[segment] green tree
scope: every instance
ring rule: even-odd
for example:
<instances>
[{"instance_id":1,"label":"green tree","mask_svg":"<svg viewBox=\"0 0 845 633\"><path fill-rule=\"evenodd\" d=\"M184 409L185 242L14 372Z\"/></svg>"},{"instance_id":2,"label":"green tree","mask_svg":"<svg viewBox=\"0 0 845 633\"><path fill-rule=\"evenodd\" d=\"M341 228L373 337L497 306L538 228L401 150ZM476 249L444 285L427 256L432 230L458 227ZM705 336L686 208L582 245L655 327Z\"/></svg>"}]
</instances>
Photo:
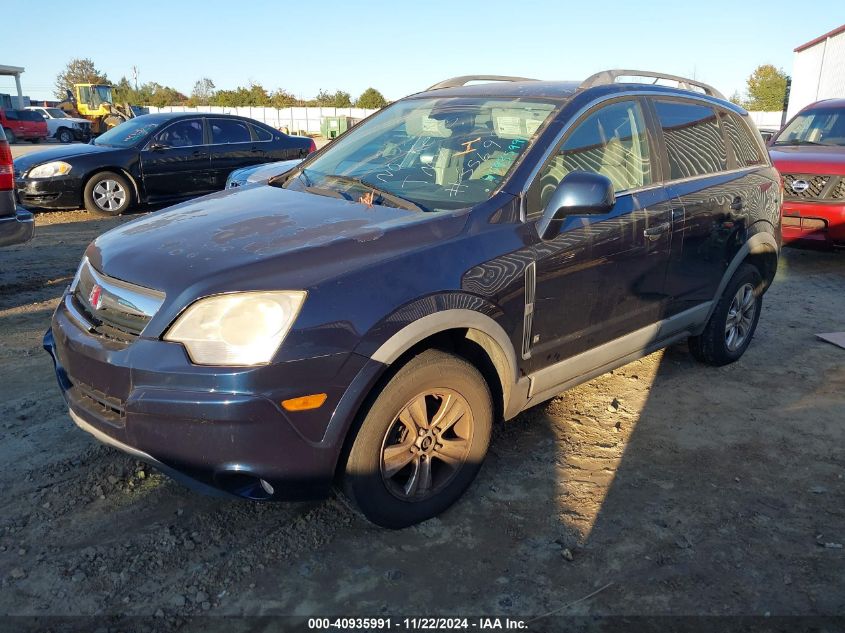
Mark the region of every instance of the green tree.
<instances>
[{"instance_id":1,"label":"green tree","mask_svg":"<svg viewBox=\"0 0 845 633\"><path fill-rule=\"evenodd\" d=\"M209 105L210 101L213 97L215 93L215 84L210 78L204 77L196 82L192 91L190 100L193 105Z\"/></svg>"},{"instance_id":2,"label":"green tree","mask_svg":"<svg viewBox=\"0 0 845 633\"><path fill-rule=\"evenodd\" d=\"M298 99L293 95L283 89L279 88L271 94L270 99L271 101L270 106L277 108L283 108L297 105Z\"/></svg>"},{"instance_id":3,"label":"green tree","mask_svg":"<svg viewBox=\"0 0 845 633\"><path fill-rule=\"evenodd\" d=\"M387 102L383 95L377 90L369 86L358 98L355 103L356 107L361 108L374 109L386 107Z\"/></svg>"},{"instance_id":4,"label":"green tree","mask_svg":"<svg viewBox=\"0 0 845 633\"><path fill-rule=\"evenodd\" d=\"M729 101L737 105L744 107L744 102L742 96L738 90L735 90L729 99Z\"/></svg>"},{"instance_id":5,"label":"green tree","mask_svg":"<svg viewBox=\"0 0 845 633\"><path fill-rule=\"evenodd\" d=\"M111 84L106 74L98 70L91 59L87 58L73 58L66 66L64 70L57 75L55 83L54 95L59 99L64 99L68 90L73 91L73 85L78 83Z\"/></svg>"},{"instance_id":6,"label":"green tree","mask_svg":"<svg viewBox=\"0 0 845 633\"><path fill-rule=\"evenodd\" d=\"M783 109L783 103L786 92L787 76L782 70L768 64L758 66L747 80L748 101L744 104L746 109L758 111L779 111Z\"/></svg>"},{"instance_id":7,"label":"green tree","mask_svg":"<svg viewBox=\"0 0 845 633\"><path fill-rule=\"evenodd\" d=\"M343 108L352 106L351 96L348 92L337 90L334 94L321 89L318 93L315 99L308 103L309 105L313 104L318 106L329 107Z\"/></svg>"}]
</instances>

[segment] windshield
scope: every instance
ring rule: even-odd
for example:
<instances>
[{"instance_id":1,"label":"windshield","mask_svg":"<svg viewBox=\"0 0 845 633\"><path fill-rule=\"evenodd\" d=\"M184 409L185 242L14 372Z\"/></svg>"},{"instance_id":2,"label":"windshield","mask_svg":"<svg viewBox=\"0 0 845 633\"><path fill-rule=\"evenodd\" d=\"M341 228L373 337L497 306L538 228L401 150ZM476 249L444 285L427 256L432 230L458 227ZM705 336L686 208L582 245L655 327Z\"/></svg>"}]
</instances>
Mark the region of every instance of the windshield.
<instances>
[{"instance_id":1,"label":"windshield","mask_svg":"<svg viewBox=\"0 0 845 633\"><path fill-rule=\"evenodd\" d=\"M95 86L91 86L92 101L96 104L105 103L112 103L112 94L111 87L106 85L97 85Z\"/></svg>"},{"instance_id":2,"label":"windshield","mask_svg":"<svg viewBox=\"0 0 845 633\"><path fill-rule=\"evenodd\" d=\"M345 198L369 204L381 204L419 210L456 209L475 205L489 198L507 177L520 156L525 152L556 106L550 102L479 98L431 98L400 101L356 127L304 167L271 184L318 194Z\"/></svg>"},{"instance_id":3,"label":"windshield","mask_svg":"<svg viewBox=\"0 0 845 633\"><path fill-rule=\"evenodd\" d=\"M53 118L68 118L67 114L59 108L46 108L45 111Z\"/></svg>"},{"instance_id":4,"label":"windshield","mask_svg":"<svg viewBox=\"0 0 845 633\"><path fill-rule=\"evenodd\" d=\"M816 145L839 146L845 145L845 109L829 109L813 109L798 115L780 134L773 145Z\"/></svg>"},{"instance_id":5,"label":"windshield","mask_svg":"<svg viewBox=\"0 0 845 633\"><path fill-rule=\"evenodd\" d=\"M130 147L140 142L145 139L159 126L159 122L144 121L142 117L126 121L107 131L91 142L96 145L115 147Z\"/></svg>"}]
</instances>

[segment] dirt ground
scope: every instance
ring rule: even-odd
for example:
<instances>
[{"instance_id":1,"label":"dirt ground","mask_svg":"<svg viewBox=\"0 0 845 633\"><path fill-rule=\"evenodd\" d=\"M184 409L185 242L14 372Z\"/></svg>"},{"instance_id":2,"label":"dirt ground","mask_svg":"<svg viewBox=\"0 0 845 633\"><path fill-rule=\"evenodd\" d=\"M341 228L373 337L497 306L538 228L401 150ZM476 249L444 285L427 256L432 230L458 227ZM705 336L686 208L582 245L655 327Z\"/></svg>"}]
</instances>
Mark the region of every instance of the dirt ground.
<instances>
[{"instance_id":1,"label":"dirt ground","mask_svg":"<svg viewBox=\"0 0 845 633\"><path fill-rule=\"evenodd\" d=\"M845 350L815 339L814 333L845 330L845 254L785 250L753 344L739 363L718 369L698 365L683 344L627 365L497 426L486 466L463 500L442 516L405 531L386 531L369 525L336 499L316 503L276 504L224 501L199 496L77 429L69 419L40 337L89 240L123 220L92 220L80 212L38 214L36 238L30 244L1 250L0 260L0 615L136 614L157 616L163 627L179 629L190 614L489 615L536 617L557 610L563 615L845 615ZM554 616L530 623L531 630L551 630Z\"/></svg>"}]
</instances>

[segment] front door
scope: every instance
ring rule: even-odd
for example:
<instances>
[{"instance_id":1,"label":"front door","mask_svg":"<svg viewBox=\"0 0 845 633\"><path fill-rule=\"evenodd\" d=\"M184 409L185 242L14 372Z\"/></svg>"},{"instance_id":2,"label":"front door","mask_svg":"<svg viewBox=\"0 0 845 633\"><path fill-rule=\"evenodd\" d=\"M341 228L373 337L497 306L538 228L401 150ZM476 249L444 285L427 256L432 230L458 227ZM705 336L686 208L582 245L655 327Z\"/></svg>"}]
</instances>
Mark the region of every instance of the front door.
<instances>
[{"instance_id":1,"label":"front door","mask_svg":"<svg viewBox=\"0 0 845 633\"><path fill-rule=\"evenodd\" d=\"M608 214L572 216L566 219L556 237L538 243L535 248L536 280L529 350L531 371L537 371L660 320L666 307L665 277L672 236L672 205L664 188L656 183L654 153L639 100L627 98L600 106L576 123L538 175L528 192L529 217L539 215L560 180L571 171L588 171L603 174L613 182L617 197L615 207Z\"/></svg>"},{"instance_id":2,"label":"front door","mask_svg":"<svg viewBox=\"0 0 845 633\"><path fill-rule=\"evenodd\" d=\"M178 120L172 123L153 136L140 153L141 170L144 178L144 185L148 200L152 201L200 195L212 191L210 151L206 143L202 118Z\"/></svg>"}]
</instances>

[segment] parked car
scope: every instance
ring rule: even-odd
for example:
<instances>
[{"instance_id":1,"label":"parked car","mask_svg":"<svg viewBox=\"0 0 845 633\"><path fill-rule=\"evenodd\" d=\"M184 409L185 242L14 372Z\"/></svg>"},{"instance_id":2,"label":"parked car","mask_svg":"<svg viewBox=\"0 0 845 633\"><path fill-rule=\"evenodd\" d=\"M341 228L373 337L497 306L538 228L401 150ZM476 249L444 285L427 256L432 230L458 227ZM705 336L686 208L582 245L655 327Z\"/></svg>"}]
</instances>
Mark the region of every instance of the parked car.
<instances>
[{"instance_id":1,"label":"parked car","mask_svg":"<svg viewBox=\"0 0 845 633\"><path fill-rule=\"evenodd\" d=\"M281 175L289 171L298 165L302 159L293 159L295 160L282 161L247 167L235 170L230 174L226 181L225 188L229 189L266 181L275 176Z\"/></svg>"},{"instance_id":2,"label":"parked car","mask_svg":"<svg viewBox=\"0 0 845 633\"><path fill-rule=\"evenodd\" d=\"M784 242L825 247L845 246L845 99L829 99L812 104L801 110L770 143L769 151L772 160L782 175L784 183L784 196L782 229Z\"/></svg>"},{"instance_id":3,"label":"parked car","mask_svg":"<svg viewBox=\"0 0 845 633\"><path fill-rule=\"evenodd\" d=\"M778 128L764 127L758 127L758 130L764 142L768 144L771 139L777 134L779 130Z\"/></svg>"},{"instance_id":4,"label":"parked car","mask_svg":"<svg viewBox=\"0 0 845 633\"><path fill-rule=\"evenodd\" d=\"M779 256L780 180L746 112L704 84L664 74L604 71L581 83L512 80L466 85L491 76L458 77L391 104L268 185L230 189L121 226L98 237L89 247L44 336L74 423L98 438L197 486L251 499L286 499L327 495L336 481L368 519L396 529L426 519L448 508L470 484L484 461L494 419L508 419L568 388L677 341L688 340L691 353L706 364L723 365L740 359L752 339ZM697 90L616 81L633 74L676 80Z\"/></svg>"},{"instance_id":5,"label":"parked car","mask_svg":"<svg viewBox=\"0 0 845 633\"><path fill-rule=\"evenodd\" d=\"M30 106L25 108L42 116L47 123L48 137L56 139L63 143L69 143L75 140L87 142L91 139L91 122L86 119L70 117L66 112L56 107L48 107Z\"/></svg>"},{"instance_id":6,"label":"parked car","mask_svg":"<svg viewBox=\"0 0 845 633\"><path fill-rule=\"evenodd\" d=\"M14 191L13 164L11 150L1 127L0 130L0 246L4 246L26 242L32 237L34 230L34 224L32 214L16 206Z\"/></svg>"},{"instance_id":7,"label":"parked car","mask_svg":"<svg viewBox=\"0 0 845 633\"><path fill-rule=\"evenodd\" d=\"M0 108L0 127L4 132L7 140L11 145L19 140L28 140L37 144L48 137L47 125L42 116L27 110Z\"/></svg>"},{"instance_id":8,"label":"parked car","mask_svg":"<svg viewBox=\"0 0 845 633\"><path fill-rule=\"evenodd\" d=\"M169 114L159 113L133 118L100 135L89 144L63 146L19 157L14 161L18 192L22 206L37 208L77 208L84 206L90 212L103 215L119 215L142 203L169 203L223 189L229 173L235 168L278 160L305 157L314 147L310 139L285 135L257 121L235 116L188 113Z\"/></svg>"}]
</instances>

